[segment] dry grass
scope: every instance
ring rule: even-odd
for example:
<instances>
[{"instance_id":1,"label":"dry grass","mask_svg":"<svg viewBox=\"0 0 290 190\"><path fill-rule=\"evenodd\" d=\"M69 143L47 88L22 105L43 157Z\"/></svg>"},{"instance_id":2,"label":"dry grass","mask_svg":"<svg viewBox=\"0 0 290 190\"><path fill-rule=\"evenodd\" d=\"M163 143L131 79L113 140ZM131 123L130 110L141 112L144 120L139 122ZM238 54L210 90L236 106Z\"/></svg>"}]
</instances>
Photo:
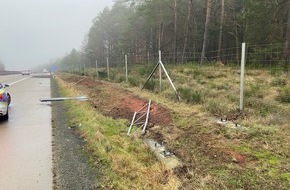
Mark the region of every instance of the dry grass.
<instances>
[{"instance_id":1,"label":"dry grass","mask_svg":"<svg viewBox=\"0 0 290 190\"><path fill-rule=\"evenodd\" d=\"M169 126L156 127L149 130L148 137L157 134L166 142L168 147L182 160L183 166L175 169L169 176L177 176L181 183L174 177L167 181L167 186L157 184L164 179L160 176L168 175L164 170L158 171L153 181L157 188L177 189L178 185L185 189L290 189L290 158L289 154L290 140L290 105L287 99L290 95L288 91L290 82L289 74L283 73L278 75L274 72L263 70L246 70L245 85L244 110L239 112L239 81L240 73L239 69L227 67L221 67L185 65L167 66L176 88L183 88L182 101L177 101L173 91L167 80L163 78L162 90L155 86L153 91L140 89L151 70L147 68L139 68L130 72L130 80L128 84L116 77L116 81L122 82L123 87L138 95L158 103L171 110L175 122ZM243 127L234 128L226 127L213 121L212 117L221 118L227 118ZM126 164L113 169L121 172L122 168L126 168L132 158L130 156L125 158L120 157L121 162ZM119 141L125 148L126 141ZM144 170L140 169L141 173L148 173ZM140 178L139 174L132 177ZM201 97L195 95L200 92ZM154 186L145 187L149 189Z\"/></svg>"},{"instance_id":2,"label":"dry grass","mask_svg":"<svg viewBox=\"0 0 290 190\"><path fill-rule=\"evenodd\" d=\"M168 107L174 114L174 126L159 129L157 132L162 134L164 140L168 142L169 147L182 159L185 165L186 171L178 171L177 173L182 181L183 188L204 189L252 189L290 189L290 159L289 155L290 129L290 105L287 101L290 96L288 91L290 79L288 74L274 75L270 71L246 70L245 83L244 111L239 111L239 83L240 74L238 69L222 67L222 68L188 66L169 66L168 69L175 85L184 91L182 102L177 102L171 87L164 78L162 91L157 93L141 90L137 87L131 88L132 92L157 102ZM210 121L209 117L228 118L244 127L236 129L227 128ZM203 93L202 100L197 103L190 100L193 90ZM246 158L239 162L228 152L233 152Z\"/></svg>"},{"instance_id":3,"label":"dry grass","mask_svg":"<svg viewBox=\"0 0 290 190\"><path fill-rule=\"evenodd\" d=\"M67 113L70 119L70 126L78 129L86 140L88 150L92 156L93 164L98 166L102 165L102 171L101 186L105 189L177 189L179 185L177 178L160 163L152 152L145 145L140 139L132 137L130 138L126 136L127 128L125 120L114 120L97 113L88 102L75 102L67 102L66 105L68 109ZM60 79L57 79L59 86L62 90L62 94L65 96L74 96L79 94L80 92L72 86L70 86Z\"/></svg>"}]
</instances>

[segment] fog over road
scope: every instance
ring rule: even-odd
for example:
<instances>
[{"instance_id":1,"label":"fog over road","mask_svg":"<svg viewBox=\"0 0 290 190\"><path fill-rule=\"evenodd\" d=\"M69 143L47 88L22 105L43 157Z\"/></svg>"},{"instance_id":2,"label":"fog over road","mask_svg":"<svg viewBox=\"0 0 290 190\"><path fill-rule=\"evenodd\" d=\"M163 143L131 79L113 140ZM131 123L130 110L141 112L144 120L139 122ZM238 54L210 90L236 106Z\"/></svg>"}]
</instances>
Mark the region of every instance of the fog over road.
<instances>
[{"instance_id":1,"label":"fog over road","mask_svg":"<svg viewBox=\"0 0 290 190\"><path fill-rule=\"evenodd\" d=\"M38 99L45 97L50 97L50 78L41 78L17 75L9 75L7 76L0 76L0 82L3 84L10 84L10 87L6 90L11 94L12 100L9 110L9 121L0 123L0 189L14 190L15 189L25 190L38 189L44 190L48 189L52 189L52 149L51 144L52 140L51 129L51 108L48 103L41 103Z\"/></svg>"}]
</instances>

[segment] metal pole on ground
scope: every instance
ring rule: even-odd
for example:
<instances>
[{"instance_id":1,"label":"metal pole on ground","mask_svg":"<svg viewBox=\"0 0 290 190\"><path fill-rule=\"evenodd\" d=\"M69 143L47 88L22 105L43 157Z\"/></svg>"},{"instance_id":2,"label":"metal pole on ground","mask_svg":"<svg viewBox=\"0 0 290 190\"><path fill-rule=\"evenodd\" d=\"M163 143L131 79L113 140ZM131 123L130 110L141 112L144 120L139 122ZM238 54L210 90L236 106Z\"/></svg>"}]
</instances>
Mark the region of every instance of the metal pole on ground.
<instances>
[{"instance_id":1,"label":"metal pole on ground","mask_svg":"<svg viewBox=\"0 0 290 190\"><path fill-rule=\"evenodd\" d=\"M240 111L243 110L243 106L244 92L244 77L245 61L245 50L246 44L244 43L242 43L242 47L241 62L241 72L240 87Z\"/></svg>"}]
</instances>

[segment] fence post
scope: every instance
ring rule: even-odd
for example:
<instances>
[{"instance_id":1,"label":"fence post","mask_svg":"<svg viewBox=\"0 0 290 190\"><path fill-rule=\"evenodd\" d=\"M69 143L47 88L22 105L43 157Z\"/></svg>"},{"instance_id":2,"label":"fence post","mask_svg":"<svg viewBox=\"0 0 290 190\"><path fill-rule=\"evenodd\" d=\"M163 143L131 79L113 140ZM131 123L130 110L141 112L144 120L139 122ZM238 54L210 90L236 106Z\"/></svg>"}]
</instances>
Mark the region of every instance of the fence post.
<instances>
[{"instance_id":1,"label":"fence post","mask_svg":"<svg viewBox=\"0 0 290 190\"><path fill-rule=\"evenodd\" d=\"M240 111L243 110L243 106L244 92L244 77L245 61L245 48L246 44L244 43L242 43L242 47L241 62L241 72L240 87Z\"/></svg>"},{"instance_id":2,"label":"fence post","mask_svg":"<svg viewBox=\"0 0 290 190\"><path fill-rule=\"evenodd\" d=\"M109 79L109 74L110 76L109 69L109 58L107 56L107 69L108 81Z\"/></svg>"},{"instance_id":3,"label":"fence post","mask_svg":"<svg viewBox=\"0 0 290 190\"><path fill-rule=\"evenodd\" d=\"M159 73L160 87L160 91L163 91L161 90L162 86L162 68L160 64L159 65ZM159 49L159 63L163 62L162 61L161 56L161 52Z\"/></svg>"},{"instance_id":4,"label":"fence post","mask_svg":"<svg viewBox=\"0 0 290 190\"><path fill-rule=\"evenodd\" d=\"M96 61L96 69L97 79L99 79L98 66L97 59Z\"/></svg>"},{"instance_id":5,"label":"fence post","mask_svg":"<svg viewBox=\"0 0 290 190\"><path fill-rule=\"evenodd\" d=\"M150 54L151 53L147 52L147 64L149 64L150 60Z\"/></svg>"},{"instance_id":6,"label":"fence post","mask_svg":"<svg viewBox=\"0 0 290 190\"><path fill-rule=\"evenodd\" d=\"M127 55L125 55L125 62L126 76L126 84L128 81L128 70L127 59Z\"/></svg>"}]
</instances>

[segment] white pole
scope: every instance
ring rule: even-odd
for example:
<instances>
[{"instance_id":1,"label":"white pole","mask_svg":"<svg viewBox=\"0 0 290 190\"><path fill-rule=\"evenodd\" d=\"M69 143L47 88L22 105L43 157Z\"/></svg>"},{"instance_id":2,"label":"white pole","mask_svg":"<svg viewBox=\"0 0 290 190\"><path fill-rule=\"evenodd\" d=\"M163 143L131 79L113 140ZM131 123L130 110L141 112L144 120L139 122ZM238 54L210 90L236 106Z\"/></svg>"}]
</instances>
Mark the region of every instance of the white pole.
<instances>
[{"instance_id":1,"label":"white pole","mask_svg":"<svg viewBox=\"0 0 290 190\"><path fill-rule=\"evenodd\" d=\"M148 123L150 111L151 104L151 100L149 100L146 114L146 118L142 132L144 134Z\"/></svg>"},{"instance_id":2,"label":"white pole","mask_svg":"<svg viewBox=\"0 0 290 190\"><path fill-rule=\"evenodd\" d=\"M160 90L161 92L162 84L162 68L160 64L159 65L159 72L160 86ZM159 63L161 63L161 52L159 49Z\"/></svg>"},{"instance_id":3,"label":"white pole","mask_svg":"<svg viewBox=\"0 0 290 190\"><path fill-rule=\"evenodd\" d=\"M244 90L244 77L245 61L245 45L247 44L243 43L242 44L242 48L241 63L241 77L240 81L241 79L240 84L240 110L243 110L243 100L244 96L243 98Z\"/></svg>"},{"instance_id":4,"label":"white pole","mask_svg":"<svg viewBox=\"0 0 290 190\"><path fill-rule=\"evenodd\" d=\"M97 59L96 61L96 69L97 79L99 79L98 66Z\"/></svg>"},{"instance_id":5,"label":"white pole","mask_svg":"<svg viewBox=\"0 0 290 190\"><path fill-rule=\"evenodd\" d=\"M127 55L125 55L125 62L126 76L126 84L128 81L128 70L127 59Z\"/></svg>"},{"instance_id":6,"label":"white pole","mask_svg":"<svg viewBox=\"0 0 290 190\"><path fill-rule=\"evenodd\" d=\"M107 58L107 69L108 81L109 79L109 58Z\"/></svg>"},{"instance_id":7,"label":"white pole","mask_svg":"<svg viewBox=\"0 0 290 190\"><path fill-rule=\"evenodd\" d=\"M147 64L149 64L150 60L150 54L151 53L147 52Z\"/></svg>"},{"instance_id":8,"label":"white pole","mask_svg":"<svg viewBox=\"0 0 290 190\"><path fill-rule=\"evenodd\" d=\"M161 62L158 64L162 66L160 67L162 67L164 72L168 79L176 94L178 99L180 100L181 99L180 96L179 96L177 91L170 77L169 76L167 71L164 66L162 62Z\"/></svg>"}]
</instances>

